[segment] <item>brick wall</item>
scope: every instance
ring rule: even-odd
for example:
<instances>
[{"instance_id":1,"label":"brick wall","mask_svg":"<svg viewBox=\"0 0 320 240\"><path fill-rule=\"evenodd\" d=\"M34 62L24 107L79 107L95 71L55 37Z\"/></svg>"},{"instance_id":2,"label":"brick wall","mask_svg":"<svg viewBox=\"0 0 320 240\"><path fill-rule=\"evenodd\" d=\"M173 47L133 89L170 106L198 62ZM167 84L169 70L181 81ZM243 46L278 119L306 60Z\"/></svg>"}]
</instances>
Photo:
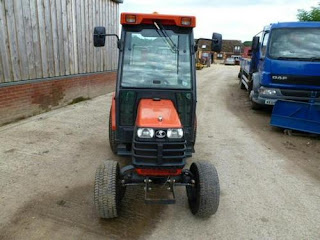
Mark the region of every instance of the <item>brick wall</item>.
<instances>
[{"instance_id":1,"label":"brick wall","mask_svg":"<svg viewBox=\"0 0 320 240\"><path fill-rule=\"evenodd\" d=\"M115 88L116 72L104 72L102 73L98 73L57 78L24 82L20 82L13 85L0 85L0 126L4 124L22 119L70 104L72 101L76 101L80 99L92 98L101 95L114 91Z\"/></svg>"}]
</instances>

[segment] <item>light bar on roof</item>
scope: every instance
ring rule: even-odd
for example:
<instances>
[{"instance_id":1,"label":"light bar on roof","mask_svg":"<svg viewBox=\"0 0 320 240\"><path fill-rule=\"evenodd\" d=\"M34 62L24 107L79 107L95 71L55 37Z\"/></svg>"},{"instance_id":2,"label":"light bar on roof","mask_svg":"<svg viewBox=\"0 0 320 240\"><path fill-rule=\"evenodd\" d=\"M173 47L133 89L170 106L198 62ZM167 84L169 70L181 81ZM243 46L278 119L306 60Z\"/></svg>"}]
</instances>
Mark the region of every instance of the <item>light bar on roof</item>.
<instances>
[{"instance_id":1,"label":"light bar on roof","mask_svg":"<svg viewBox=\"0 0 320 240\"><path fill-rule=\"evenodd\" d=\"M136 21L136 15L126 15L126 22L129 23L135 23Z\"/></svg>"},{"instance_id":2,"label":"light bar on roof","mask_svg":"<svg viewBox=\"0 0 320 240\"><path fill-rule=\"evenodd\" d=\"M191 18L189 17L182 17L181 20L181 25L186 26L190 26L191 24Z\"/></svg>"}]
</instances>

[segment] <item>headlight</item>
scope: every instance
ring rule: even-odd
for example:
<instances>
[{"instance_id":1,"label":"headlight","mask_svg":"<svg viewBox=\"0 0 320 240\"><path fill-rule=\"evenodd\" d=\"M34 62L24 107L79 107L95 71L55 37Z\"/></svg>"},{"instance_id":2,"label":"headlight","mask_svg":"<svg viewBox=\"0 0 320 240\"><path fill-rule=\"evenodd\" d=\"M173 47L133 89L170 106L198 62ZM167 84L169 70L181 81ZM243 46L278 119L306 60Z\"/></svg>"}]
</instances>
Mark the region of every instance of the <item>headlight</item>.
<instances>
[{"instance_id":1,"label":"headlight","mask_svg":"<svg viewBox=\"0 0 320 240\"><path fill-rule=\"evenodd\" d=\"M277 93L278 92L274 89L262 88L260 88L259 91L260 94L265 95L276 95Z\"/></svg>"},{"instance_id":2,"label":"headlight","mask_svg":"<svg viewBox=\"0 0 320 240\"><path fill-rule=\"evenodd\" d=\"M150 128L138 128L137 131L137 136L140 138L153 138L154 134L154 129Z\"/></svg>"},{"instance_id":3,"label":"headlight","mask_svg":"<svg viewBox=\"0 0 320 240\"><path fill-rule=\"evenodd\" d=\"M181 129L168 129L167 132L167 137L170 138L182 138L183 136L183 130Z\"/></svg>"}]
</instances>

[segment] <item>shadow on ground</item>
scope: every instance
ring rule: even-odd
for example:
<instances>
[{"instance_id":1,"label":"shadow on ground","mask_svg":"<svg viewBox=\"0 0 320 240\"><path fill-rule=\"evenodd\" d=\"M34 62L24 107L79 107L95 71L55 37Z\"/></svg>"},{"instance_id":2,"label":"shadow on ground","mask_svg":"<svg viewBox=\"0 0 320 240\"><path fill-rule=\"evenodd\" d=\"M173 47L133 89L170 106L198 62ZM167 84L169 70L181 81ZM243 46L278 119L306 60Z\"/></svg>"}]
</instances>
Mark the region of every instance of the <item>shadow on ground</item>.
<instances>
[{"instance_id":1,"label":"shadow on ground","mask_svg":"<svg viewBox=\"0 0 320 240\"><path fill-rule=\"evenodd\" d=\"M4 226L0 230L0 239L38 239L42 237L49 239L53 236L46 235L55 232L59 232L63 233L65 228L67 232L71 229L98 237L103 237L106 239L135 239L142 238L150 233L159 220L162 212L166 207L162 205L145 205L143 198L144 192L142 188L128 188L122 203L122 209L118 218L109 220L102 220L98 217L93 204L93 185L86 186L70 189L66 186L66 195L56 196L51 194L39 196L35 199L25 204L25 206L18 210L8 225ZM45 232L39 233L39 229Z\"/></svg>"}]
</instances>

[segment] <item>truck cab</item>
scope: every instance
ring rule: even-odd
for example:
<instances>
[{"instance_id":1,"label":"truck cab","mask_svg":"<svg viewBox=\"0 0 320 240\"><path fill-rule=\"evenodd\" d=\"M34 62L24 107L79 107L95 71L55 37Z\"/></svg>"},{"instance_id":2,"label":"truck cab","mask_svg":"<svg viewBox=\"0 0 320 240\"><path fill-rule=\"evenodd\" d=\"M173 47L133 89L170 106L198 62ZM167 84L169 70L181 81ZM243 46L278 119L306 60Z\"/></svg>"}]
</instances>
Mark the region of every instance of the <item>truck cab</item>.
<instances>
[{"instance_id":1,"label":"truck cab","mask_svg":"<svg viewBox=\"0 0 320 240\"><path fill-rule=\"evenodd\" d=\"M276 23L265 27L259 36L253 37L252 54L252 60L243 60L240 84L244 84L249 91L253 108L258 108L264 105L274 105L278 99L286 100L303 101L307 102L311 99L320 103L320 22L289 22L287 23Z\"/></svg>"}]
</instances>

